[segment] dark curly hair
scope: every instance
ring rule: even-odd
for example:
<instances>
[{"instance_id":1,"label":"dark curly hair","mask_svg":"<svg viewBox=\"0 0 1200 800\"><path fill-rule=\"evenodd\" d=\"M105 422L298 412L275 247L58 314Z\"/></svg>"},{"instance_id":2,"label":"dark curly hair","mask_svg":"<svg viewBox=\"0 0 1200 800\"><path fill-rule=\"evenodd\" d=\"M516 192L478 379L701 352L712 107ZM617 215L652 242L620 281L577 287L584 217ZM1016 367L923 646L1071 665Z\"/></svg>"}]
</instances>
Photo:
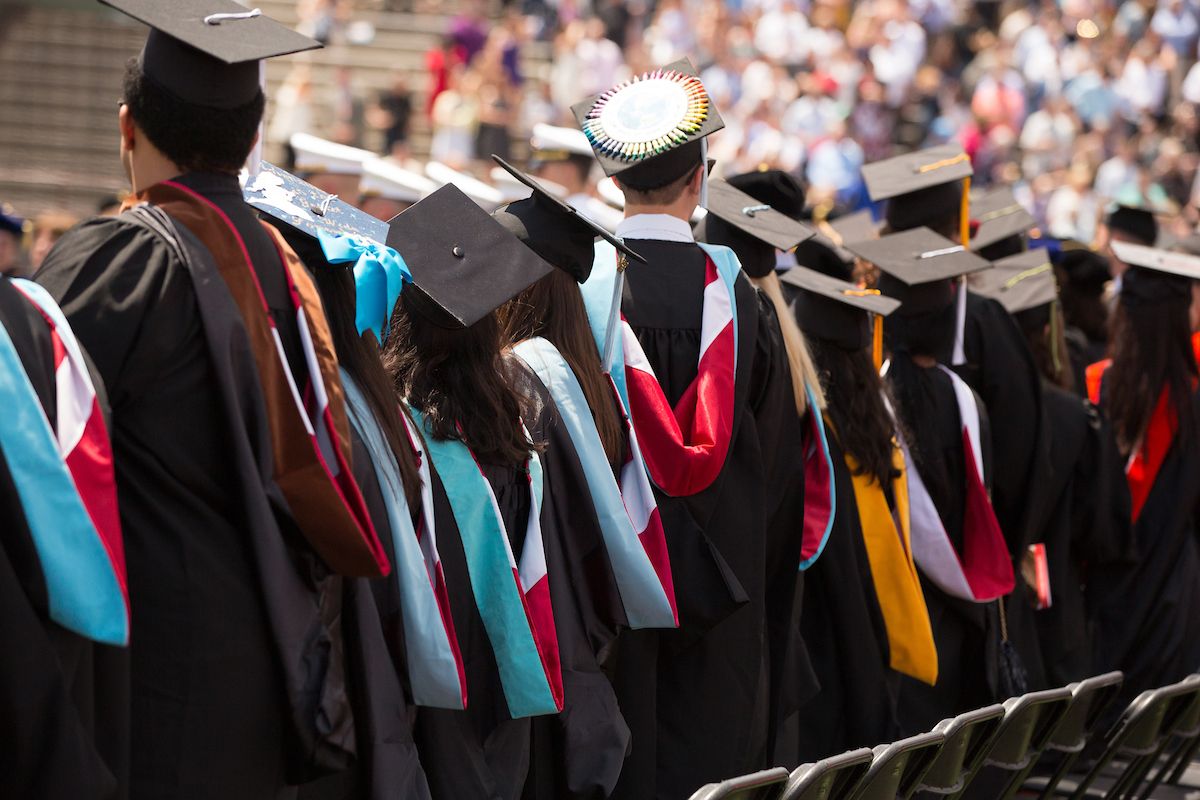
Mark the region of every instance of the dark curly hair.
<instances>
[{"instance_id":1,"label":"dark curly hair","mask_svg":"<svg viewBox=\"0 0 1200 800\"><path fill-rule=\"evenodd\" d=\"M396 391L413 407L425 414L429 432L438 440L458 440L467 445L480 463L521 466L536 447L521 431L521 399L513 387L503 360L501 329L496 315L491 313L467 329L453 330L434 326L413 310L409 293L403 293L397 308L385 350L385 366L392 377Z\"/></svg>"},{"instance_id":2,"label":"dark curly hair","mask_svg":"<svg viewBox=\"0 0 1200 800\"><path fill-rule=\"evenodd\" d=\"M123 89L123 101L134 121L156 148L183 172L236 172L240 170L252 150L265 107L265 98L261 90L250 103L231 109L219 109L185 102L144 74L135 57L127 63Z\"/></svg>"}]
</instances>

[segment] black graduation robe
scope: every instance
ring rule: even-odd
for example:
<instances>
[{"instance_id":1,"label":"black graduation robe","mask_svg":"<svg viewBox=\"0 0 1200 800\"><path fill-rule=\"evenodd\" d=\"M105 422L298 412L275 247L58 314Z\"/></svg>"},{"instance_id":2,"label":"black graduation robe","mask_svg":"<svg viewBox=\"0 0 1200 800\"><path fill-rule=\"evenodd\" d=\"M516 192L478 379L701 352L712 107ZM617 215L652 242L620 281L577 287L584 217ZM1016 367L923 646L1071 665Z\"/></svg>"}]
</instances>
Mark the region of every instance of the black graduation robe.
<instances>
[{"instance_id":1,"label":"black graduation robe","mask_svg":"<svg viewBox=\"0 0 1200 800\"><path fill-rule=\"evenodd\" d=\"M1106 565L1090 573L1088 596L1095 609L1095 667L1097 672L1120 668L1126 675L1116 706L1122 706L1142 691L1179 681L1200 667L1200 448L1181 446L1177 437L1169 448L1137 521L1133 523L1134 563ZM1200 392L1191 396L1195 413L1200 413ZM1100 407L1104 408L1103 388Z\"/></svg>"},{"instance_id":2,"label":"black graduation robe","mask_svg":"<svg viewBox=\"0 0 1200 800\"><path fill-rule=\"evenodd\" d=\"M1088 401L1056 386L1044 384L1044 401L1051 444L1051 476L1046 495L1054 500L1041 540L1046 548L1052 606L1037 612L1037 627L1047 682L1053 686L1062 686L1095 674L1091 650L1092 622L1086 606L1085 586L1096 570L1127 557L1130 545L1130 497L1111 429ZM1101 584L1094 588L1103 593L1107 589Z\"/></svg>"},{"instance_id":3,"label":"black graduation robe","mask_svg":"<svg viewBox=\"0 0 1200 800\"><path fill-rule=\"evenodd\" d=\"M813 665L821 690L800 709L801 724L797 763L808 763L855 748L868 747L896 739L899 731L896 703L900 674L891 669L887 633L875 590L856 502L852 475L833 431L828 431L837 498L834 526L822 555L805 573L804 608L801 625L805 641L814 644L811 655Z\"/></svg>"},{"instance_id":4,"label":"black graduation robe","mask_svg":"<svg viewBox=\"0 0 1200 800\"><path fill-rule=\"evenodd\" d=\"M733 431L725 466L710 487L693 496L672 498L655 491L671 561L680 626L676 631L630 631L621 635L614 678L622 710L633 734L632 749L615 796L621 798L685 799L700 785L768 767L776 735L784 722L817 687L798 624L803 582L799 566L803 508L801 425L795 407L787 359L773 306L741 275L735 288L739 338ZM630 238L627 243L648 261L626 269L622 309L671 404L675 404L696 375L699 356L706 254L693 243Z\"/></svg>"},{"instance_id":5,"label":"black graduation robe","mask_svg":"<svg viewBox=\"0 0 1200 800\"><path fill-rule=\"evenodd\" d=\"M523 398L523 418L531 436L547 445L541 456L545 487L540 517L563 677L564 707L562 714L518 719L510 717L492 648L474 598L460 534L444 488L434 466L434 509L439 547L453 618L469 686L466 710L418 709L415 738L434 799L510 800L522 797L605 797L615 783L628 747L629 735L609 682L600 669L597 655L614 637L617 626L588 602L592 592L612 579L603 575L606 559L598 526L589 503L579 501L587 486L569 438L549 395L533 375L510 361L514 381ZM531 506L528 480L522 468L485 464L480 465L495 495L514 553L520 554ZM589 587L583 576L593 576Z\"/></svg>"},{"instance_id":6,"label":"black graduation robe","mask_svg":"<svg viewBox=\"0 0 1200 800\"><path fill-rule=\"evenodd\" d=\"M5 455L0 449L0 638L5 644L0 656L0 717L11 734L0 751L0 796L46 800L110 800L127 796L128 722L128 660L126 650L97 644L63 628L50 619L48 593L36 550ZM0 323L7 331L52 427L56 424L56 396L53 352L49 328L39 311L7 281L0 276ZM103 386L95 387L103 402Z\"/></svg>"},{"instance_id":7,"label":"black graduation robe","mask_svg":"<svg viewBox=\"0 0 1200 800\"><path fill-rule=\"evenodd\" d=\"M998 637L996 603L979 604L955 598L942 591L922 573L921 581L938 655L938 682L932 687L906 676L900 676L899 715L904 736L928 731L943 719L996 701L995 641ZM952 542L961 553L966 491L966 479L962 427L951 378L936 367L926 368L912 366L907 374L918 382L916 412L924 415L931 438L909 441L910 453ZM984 447L985 480L990 471L989 418L981 400L975 397L980 416L980 437ZM902 420L911 434L914 422ZM896 379L895 364L889 379Z\"/></svg>"},{"instance_id":8,"label":"black graduation robe","mask_svg":"<svg viewBox=\"0 0 1200 800\"><path fill-rule=\"evenodd\" d=\"M302 540L271 474L270 428L242 318L203 246L184 229L176 231L187 258L128 216L88 220L59 239L35 278L56 298L108 387L118 496L126 548L132 616L131 645L132 734L131 795L136 798L209 798L263 800L287 792L286 785L312 778L316 762L326 769L344 768L349 761L337 740L348 719L344 690L329 684L341 672L330 664L343 652L330 627L342 598L325 565ZM298 381L308 373L278 251L243 198L235 175L188 174L176 179L223 210L243 239Z\"/></svg>"}]
</instances>

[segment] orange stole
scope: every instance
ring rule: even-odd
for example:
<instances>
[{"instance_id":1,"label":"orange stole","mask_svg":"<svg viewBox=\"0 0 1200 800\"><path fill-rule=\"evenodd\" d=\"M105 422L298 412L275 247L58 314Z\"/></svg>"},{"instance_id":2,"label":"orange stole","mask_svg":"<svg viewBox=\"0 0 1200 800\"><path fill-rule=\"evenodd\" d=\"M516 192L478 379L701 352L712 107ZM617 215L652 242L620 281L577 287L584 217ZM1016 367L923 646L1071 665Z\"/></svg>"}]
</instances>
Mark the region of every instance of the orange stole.
<instances>
[{"instance_id":1,"label":"orange stole","mask_svg":"<svg viewBox=\"0 0 1200 800\"><path fill-rule=\"evenodd\" d=\"M892 482L897 514L893 516L882 488L868 475L854 474L860 467L851 455L846 454L845 461L851 472L856 504L873 583L884 620L888 640L891 669L933 686L938 678L938 658L928 613L911 549L908 494L903 453L896 447L893 451L893 462L900 475Z\"/></svg>"}]
</instances>

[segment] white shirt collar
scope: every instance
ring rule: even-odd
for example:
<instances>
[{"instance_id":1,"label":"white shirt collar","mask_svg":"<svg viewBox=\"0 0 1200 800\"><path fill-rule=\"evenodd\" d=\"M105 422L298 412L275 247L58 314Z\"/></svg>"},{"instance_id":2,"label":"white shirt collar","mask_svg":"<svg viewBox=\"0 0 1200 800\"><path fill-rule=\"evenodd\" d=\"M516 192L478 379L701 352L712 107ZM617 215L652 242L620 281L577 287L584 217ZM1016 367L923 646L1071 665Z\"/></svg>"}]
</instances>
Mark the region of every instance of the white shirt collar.
<instances>
[{"instance_id":1,"label":"white shirt collar","mask_svg":"<svg viewBox=\"0 0 1200 800\"><path fill-rule=\"evenodd\" d=\"M616 234L621 239L636 239L691 243L695 242L691 226L688 222L667 214L636 214L623 220L617 227Z\"/></svg>"}]
</instances>

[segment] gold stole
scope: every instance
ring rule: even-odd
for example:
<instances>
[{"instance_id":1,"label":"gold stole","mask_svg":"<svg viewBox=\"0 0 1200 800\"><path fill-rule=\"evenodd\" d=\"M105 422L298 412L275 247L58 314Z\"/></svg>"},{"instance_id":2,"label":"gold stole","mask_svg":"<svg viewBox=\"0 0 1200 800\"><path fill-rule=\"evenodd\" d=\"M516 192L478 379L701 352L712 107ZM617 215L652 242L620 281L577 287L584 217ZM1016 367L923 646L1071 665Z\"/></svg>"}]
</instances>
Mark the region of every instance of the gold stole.
<instances>
[{"instance_id":1,"label":"gold stole","mask_svg":"<svg viewBox=\"0 0 1200 800\"><path fill-rule=\"evenodd\" d=\"M911 549L909 510L904 458L900 450L893 448L893 463L900 475L892 482L897 514L893 517L883 490L868 474L856 475L859 465L849 453L844 457L851 473L859 519L874 586L884 620L889 647L891 669L933 686L938 678L938 658L928 613ZM896 516L901 523L897 531Z\"/></svg>"}]
</instances>

